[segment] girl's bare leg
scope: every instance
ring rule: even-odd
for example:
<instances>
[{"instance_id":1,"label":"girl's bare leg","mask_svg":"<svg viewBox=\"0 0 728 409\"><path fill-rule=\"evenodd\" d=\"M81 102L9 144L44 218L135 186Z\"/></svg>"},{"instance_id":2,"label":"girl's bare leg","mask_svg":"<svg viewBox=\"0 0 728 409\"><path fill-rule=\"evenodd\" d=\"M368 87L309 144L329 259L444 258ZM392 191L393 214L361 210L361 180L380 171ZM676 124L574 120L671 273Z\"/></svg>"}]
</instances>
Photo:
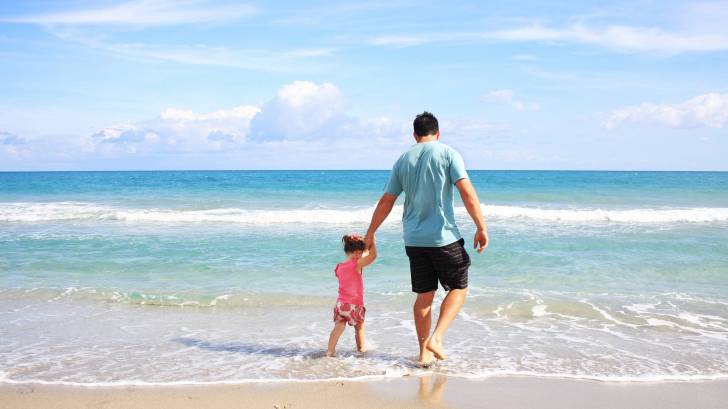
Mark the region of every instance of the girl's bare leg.
<instances>
[{"instance_id":1,"label":"girl's bare leg","mask_svg":"<svg viewBox=\"0 0 728 409\"><path fill-rule=\"evenodd\" d=\"M335 353L336 346L340 337L344 330L347 323L342 321L337 321L331 333L329 338L327 351L325 356L329 357L333 356Z\"/></svg>"},{"instance_id":2,"label":"girl's bare leg","mask_svg":"<svg viewBox=\"0 0 728 409\"><path fill-rule=\"evenodd\" d=\"M356 325L355 326L355 338L358 352L366 352L365 337L364 322L362 322Z\"/></svg>"}]
</instances>

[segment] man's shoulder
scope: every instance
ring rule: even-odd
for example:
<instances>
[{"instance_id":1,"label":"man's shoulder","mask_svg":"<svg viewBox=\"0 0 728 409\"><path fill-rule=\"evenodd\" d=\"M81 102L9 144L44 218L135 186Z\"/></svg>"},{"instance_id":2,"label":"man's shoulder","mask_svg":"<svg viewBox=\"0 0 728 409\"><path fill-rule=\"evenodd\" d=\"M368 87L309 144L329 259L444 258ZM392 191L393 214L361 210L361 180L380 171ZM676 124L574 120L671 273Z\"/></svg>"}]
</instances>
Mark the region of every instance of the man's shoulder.
<instances>
[{"instance_id":1,"label":"man's shoulder","mask_svg":"<svg viewBox=\"0 0 728 409\"><path fill-rule=\"evenodd\" d=\"M408 161L410 157L418 155L417 154L417 152L420 147L416 144L415 144L406 149L398 158L395 163L395 165L398 165L403 162Z\"/></svg>"},{"instance_id":2,"label":"man's shoulder","mask_svg":"<svg viewBox=\"0 0 728 409\"><path fill-rule=\"evenodd\" d=\"M439 142L439 144L442 150L450 154L455 153L455 154L459 154L459 153L456 149L449 145L441 142Z\"/></svg>"},{"instance_id":3,"label":"man's shoulder","mask_svg":"<svg viewBox=\"0 0 728 409\"><path fill-rule=\"evenodd\" d=\"M432 147L433 151L437 153L437 155L441 160L445 160L449 162L452 158L460 155L460 153L454 148L444 143L438 141L437 144Z\"/></svg>"},{"instance_id":4,"label":"man's shoulder","mask_svg":"<svg viewBox=\"0 0 728 409\"><path fill-rule=\"evenodd\" d=\"M403 162L410 162L421 156L424 152L428 152L429 157L436 160L444 160L449 161L454 156L460 155L458 151L452 147L442 142L437 141L435 142L431 142L424 144L414 144L401 154L395 163L395 168L400 166Z\"/></svg>"},{"instance_id":5,"label":"man's shoulder","mask_svg":"<svg viewBox=\"0 0 728 409\"><path fill-rule=\"evenodd\" d=\"M400 154L400 155L394 163L394 167L396 168L399 167L402 162L405 161L408 156L409 152L410 154L411 149L409 149Z\"/></svg>"}]
</instances>

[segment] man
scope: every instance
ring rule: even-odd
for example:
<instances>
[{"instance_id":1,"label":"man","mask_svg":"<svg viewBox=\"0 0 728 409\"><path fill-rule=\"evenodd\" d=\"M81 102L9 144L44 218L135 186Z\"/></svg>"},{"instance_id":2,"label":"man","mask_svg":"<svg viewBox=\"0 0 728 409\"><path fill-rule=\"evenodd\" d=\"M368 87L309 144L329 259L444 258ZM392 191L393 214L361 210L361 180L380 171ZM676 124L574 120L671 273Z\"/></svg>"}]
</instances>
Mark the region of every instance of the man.
<instances>
[{"instance_id":1,"label":"man","mask_svg":"<svg viewBox=\"0 0 728 409\"><path fill-rule=\"evenodd\" d=\"M384 193L378 203L365 238L367 247L373 243L375 232L391 211L399 194L405 192L403 223L405 247L410 263L412 289L417 295L413 310L420 351L419 361L422 366L429 366L435 359L446 360L446 355L443 349L443 336L462 307L467 291L468 268L471 260L464 248L464 242L455 222L453 206L453 187L457 187L464 204L476 227L474 246L479 254L487 247L489 239L477 194L469 179L460 154L452 148L439 142L440 136L438 121L429 111L416 116L413 123L415 144L396 161ZM448 293L443 301L435 330L430 335L432 302L438 287L438 281Z\"/></svg>"}]
</instances>

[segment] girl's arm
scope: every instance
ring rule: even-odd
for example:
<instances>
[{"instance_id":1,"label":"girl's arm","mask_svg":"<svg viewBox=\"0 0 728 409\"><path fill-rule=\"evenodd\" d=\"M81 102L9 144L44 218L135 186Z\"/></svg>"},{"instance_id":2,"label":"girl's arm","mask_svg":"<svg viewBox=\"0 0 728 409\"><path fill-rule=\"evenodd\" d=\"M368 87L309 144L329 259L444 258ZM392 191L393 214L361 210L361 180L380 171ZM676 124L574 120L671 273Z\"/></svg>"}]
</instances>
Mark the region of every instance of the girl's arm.
<instances>
[{"instance_id":1,"label":"girl's arm","mask_svg":"<svg viewBox=\"0 0 728 409\"><path fill-rule=\"evenodd\" d=\"M365 251L364 255L358 260L357 264L357 268L360 273L362 272L363 268L373 263L377 256L376 244L373 242L368 251Z\"/></svg>"}]
</instances>

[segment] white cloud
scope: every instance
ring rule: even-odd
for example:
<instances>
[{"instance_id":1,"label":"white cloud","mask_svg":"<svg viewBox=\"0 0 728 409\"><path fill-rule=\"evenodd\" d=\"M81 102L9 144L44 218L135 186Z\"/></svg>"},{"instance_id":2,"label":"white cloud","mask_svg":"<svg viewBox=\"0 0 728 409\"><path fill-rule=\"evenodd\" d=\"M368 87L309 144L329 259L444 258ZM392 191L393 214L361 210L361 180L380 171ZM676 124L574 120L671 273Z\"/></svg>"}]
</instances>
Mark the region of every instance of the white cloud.
<instances>
[{"instance_id":1,"label":"white cloud","mask_svg":"<svg viewBox=\"0 0 728 409\"><path fill-rule=\"evenodd\" d=\"M721 31L704 32L694 28L686 31L672 32L652 27L636 27L620 25L601 27L592 27L582 24L576 24L560 27L548 27L536 24L507 29L487 31L416 34L384 35L371 38L368 42L373 45L401 47L408 47L431 43L443 43L469 41L500 41L519 42L572 43L593 45L624 52L648 52L664 54L676 54L690 52L712 52L728 50L728 33Z\"/></svg>"},{"instance_id":2,"label":"white cloud","mask_svg":"<svg viewBox=\"0 0 728 409\"><path fill-rule=\"evenodd\" d=\"M538 61L540 58L534 55L530 54L516 54L511 56L511 59L518 61Z\"/></svg>"},{"instance_id":3,"label":"white cloud","mask_svg":"<svg viewBox=\"0 0 728 409\"><path fill-rule=\"evenodd\" d=\"M440 36L424 35L381 35L368 40L370 44L380 46L407 47L415 46L429 43L446 41L448 38Z\"/></svg>"},{"instance_id":4,"label":"white cloud","mask_svg":"<svg viewBox=\"0 0 728 409\"><path fill-rule=\"evenodd\" d=\"M315 49L273 50L260 50L234 49L229 47L200 45L194 46L165 46L141 44L96 43L86 42L87 46L127 57L174 62L179 64L217 66L270 71L295 71L299 72L309 70L306 61L319 57L331 56L332 50L324 48Z\"/></svg>"},{"instance_id":5,"label":"white cloud","mask_svg":"<svg viewBox=\"0 0 728 409\"><path fill-rule=\"evenodd\" d=\"M346 149L369 149L375 140L379 146L408 143L412 131L410 122L383 116L364 118L355 117L346 112L345 102L342 92L334 85L330 83L317 84L309 81L294 81L293 83L283 86L272 100L263 105L260 113L253 118L250 127L250 140L259 143L269 143L277 141L321 141L330 147L336 146Z\"/></svg>"},{"instance_id":6,"label":"white cloud","mask_svg":"<svg viewBox=\"0 0 728 409\"><path fill-rule=\"evenodd\" d=\"M521 101L515 98L515 91L508 89L501 89L488 92L481 97L481 100L494 103L506 105L512 107L517 110L539 110L540 106L538 103Z\"/></svg>"},{"instance_id":7,"label":"white cloud","mask_svg":"<svg viewBox=\"0 0 728 409\"><path fill-rule=\"evenodd\" d=\"M260 110L257 106L245 105L226 110L221 110L209 113L196 113L192 111L173 108L168 108L156 118L135 123L119 124L110 126L99 131L84 139L85 151L109 154L128 153L150 153L157 152L176 153L207 152L235 148L245 141L251 120Z\"/></svg>"},{"instance_id":8,"label":"white cloud","mask_svg":"<svg viewBox=\"0 0 728 409\"><path fill-rule=\"evenodd\" d=\"M113 6L46 13L13 17L0 20L4 22L38 24L98 25L114 24L146 26L158 26L233 20L242 17L254 14L257 10L254 6L246 4L211 4L207 1L191 0L182 1L166 0L135 0L121 3Z\"/></svg>"},{"instance_id":9,"label":"white cloud","mask_svg":"<svg viewBox=\"0 0 728 409\"><path fill-rule=\"evenodd\" d=\"M87 152L101 152L111 154L120 152L132 154L151 151L149 150L160 141L160 137L156 132L139 128L133 124L122 124L103 129L91 135L89 140L84 141L84 150Z\"/></svg>"},{"instance_id":10,"label":"white cloud","mask_svg":"<svg viewBox=\"0 0 728 409\"><path fill-rule=\"evenodd\" d=\"M149 120L111 125L81 139L82 151L103 155L204 153L239 150L266 146L278 149L300 149L301 143L315 145L322 149L337 149L343 146L354 146L365 147L374 139L380 144L400 144L408 141L407 136L411 132L409 123L386 117L358 118L346 114L344 98L340 90L331 83L317 83L306 81L295 81L281 87L273 98L261 106L243 105L229 109L203 113L176 108L167 108L155 118Z\"/></svg>"},{"instance_id":11,"label":"white cloud","mask_svg":"<svg viewBox=\"0 0 728 409\"><path fill-rule=\"evenodd\" d=\"M203 121L226 120L232 120L241 119L247 122L261 110L258 107L249 105L235 107L229 110L220 110L206 114L198 114L188 110L182 110L174 108L169 108L160 114L160 118L165 120L190 121Z\"/></svg>"},{"instance_id":12,"label":"white cloud","mask_svg":"<svg viewBox=\"0 0 728 409\"><path fill-rule=\"evenodd\" d=\"M334 50L330 48L307 48L274 50L268 49L249 49L207 45L203 44L191 45L160 45L141 43L129 43L111 42L105 39L84 34L84 30L79 30L75 28L60 28L54 27L48 30L53 35L60 39L125 58L171 62L188 65L220 66L227 67L271 71L295 71L299 73L314 70L317 59L331 56Z\"/></svg>"},{"instance_id":13,"label":"white cloud","mask_svg":"<svg viewBox=\"0 0 728 409\"><path fill-rule=\"evenodd\" d=\"M12 133L3 131L0 131L0 144L5 145L22 145L27 143L27 140Z\"/></svg>"},{"instance_id":14,"label":"white cloud","mask_svg":"<svg viewBox=\"0 0 728 409\"><path fill-rule=\"evenodd\" d=\"M344 104L343 97L339 89L330 83L317 84L307 81L296 81L282 87L274 98L262 107L262 112L253 119L251 126L251 137L259 140L268 139L295 139L308 137L315 134L329 133L329 137L338 135L337 127L345 126L350 119L344 114Z\"/></svg>"},{"instance_id":15,"label":"white cloud","mask_svg":"<svg viewBox=\"0 0 728 409\"><path fill-rule=\"evenodd\" d=\"M0 131L0 152L4 153L5 155L13 157L17 156L24 151L27 150L27 146L29 141L10 132Z\"/></svg>"},{"instance_id":16,"label":"white cloud","mask_svg":"<svg viewBox=\"0 0 728 409\"><path fill-rule=\"evenodd\" d=\"M724 34L717 34L693 32L687 32L681 33L664 31L658 28L621 26L610 26L602 28L594 28L579 24L558 28L551 28L535 25L493 32L483 37L513 41L561 41L595 45L607 48L625 51L641 51L674 54L688 52L707 52L728 50L728 36Z\"/></svg>"},{"instance_id":17,"label":"white cloud","mask_svg":"<svg viewBox=\"0 0 728 409\"><path fill-rule=\"evenodd\" d=\"M266 168L388 168L398 154L412 143L411 118L403 119L384 116L358 117L347 112L344 95L340 89L331 83L317 83L306 81L295 81L281 87L271 99L260 106L245 105L209 112L202 112L176 107L167 108L154 118L138 121L112 124L85 135L56 135L38 136L20 147L2 144L6 139L13 140L9 134L0 136L0 168L15 169L41 168L46 169L133 169ZM51 142L57 149L47 150Z\"/></svg>"},{"instance_id":18,"label":"white cloud","mask_svg":"<svg viewBox=\"0 0 728 409\"><path fill-rule=\"evenodd\" d=\"M603 125L611 129L623 123L628 122L643 123L641 122L663 124L675 128L688 128L705 126L716 128L722 128L728 121L728 94L710 93L699 95L681 103L675 104L659 104L644 102L637 106L620 108L611 112Z\"/></svg>"}]
</instances>

